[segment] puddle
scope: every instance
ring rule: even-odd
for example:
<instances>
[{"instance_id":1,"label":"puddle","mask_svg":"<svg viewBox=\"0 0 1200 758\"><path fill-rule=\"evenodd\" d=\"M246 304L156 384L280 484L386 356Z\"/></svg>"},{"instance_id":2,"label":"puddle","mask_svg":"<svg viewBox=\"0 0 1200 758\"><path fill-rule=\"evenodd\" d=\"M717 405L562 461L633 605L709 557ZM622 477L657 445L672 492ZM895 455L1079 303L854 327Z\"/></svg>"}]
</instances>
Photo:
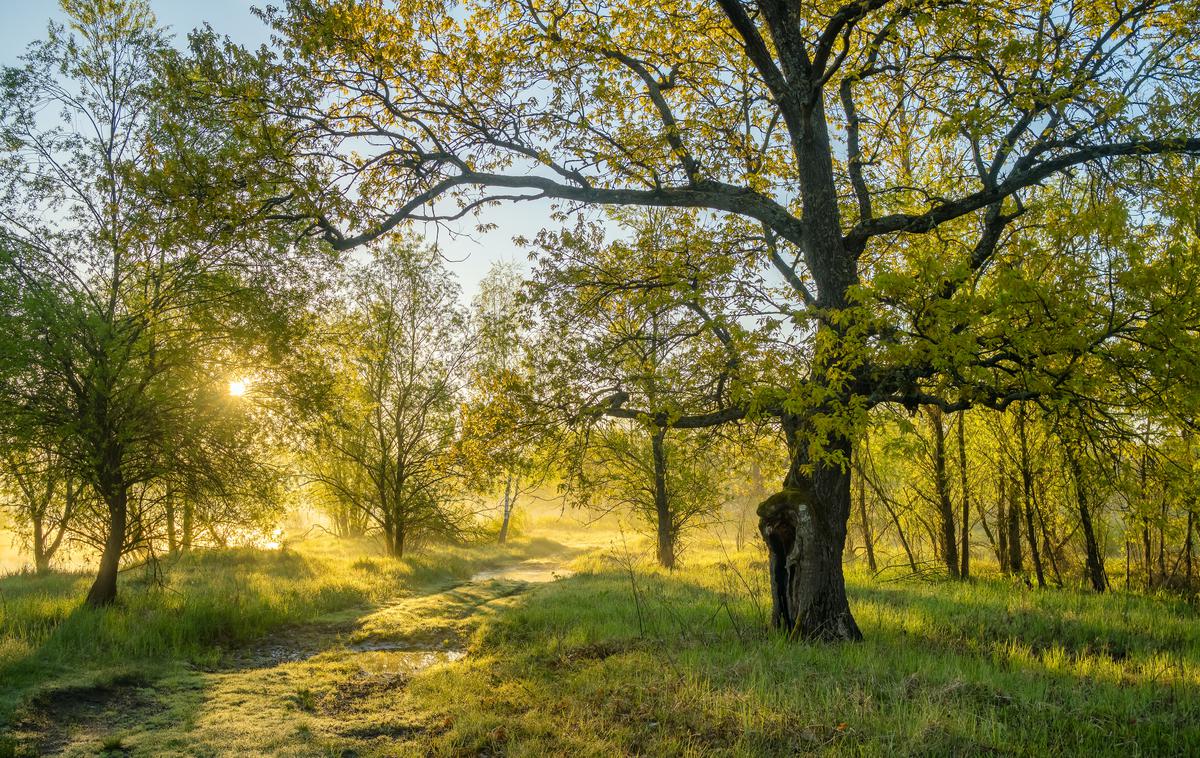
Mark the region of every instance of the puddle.
<instances>
[{"instance_id":1,"label":"puddle","mask_svg":"<svg viewBox=\"0 0 1200 758\"><path fill-rule=\"evenodd\" d=\"M558 562L534 559L517 564L479 572L471 578L472 583L491 580L499 580L518 581L530 583L546 583L570 576L575 572L563 568Z\"/></svg>"},{"instance_id":2,"label":"puddle","mask_svg":"<svg viewBox=\"0 0 1200 758\"><path fill-rule=\"evenodd\" d=\"M399 673L412 674L439 664L451 663L464 659L467 651L458 649L442 650L423 650L396 644L378 643L366 643L346 648L354 654L354 661L362 672L373 674Z\"/></svg>"},{"instance_id":3,"label":"puddle","mask_svg":"<svg viewBox=\"0 0 1200 758\"><path fill-rule=\"evenodd\" d=\"M351 652L358 653L370 653L374 652L389 653L403 653L424 658L429 657L432 662L446 661L451 662L459 660L466 655L465 650L455 649L433 649L417 647L411 643L370 640L363 642L347 645L346 649Z\"/></svg>"}]
</instances>

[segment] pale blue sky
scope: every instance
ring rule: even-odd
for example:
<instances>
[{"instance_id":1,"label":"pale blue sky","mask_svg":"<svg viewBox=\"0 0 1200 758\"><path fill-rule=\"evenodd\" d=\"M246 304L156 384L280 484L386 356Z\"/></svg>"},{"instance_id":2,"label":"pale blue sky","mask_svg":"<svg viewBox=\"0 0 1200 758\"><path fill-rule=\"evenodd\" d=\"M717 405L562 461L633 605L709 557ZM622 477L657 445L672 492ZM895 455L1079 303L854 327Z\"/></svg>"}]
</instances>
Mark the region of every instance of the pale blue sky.
<instances>
[{"instance_id":1,"label":"pale blue sky","mask_svg":"<svg viewBox=\"0 0 1200 758\"><path fill-rule=\"evenodd\" d=\"M430 229L425 233L430 239L436 238L464 288L464 296L469 299L476 291L478 282L494 260L516 261L526 268L527 252L513 244L512 237L520 235L531 237L542 227L552 225L548 217L549 202L508 204L486 211L481 220L496 225L496 229L484 235L475 233L476 219L458 224L455 230L471 234L456 237ZM177 39L182 40L190 30L207 22L219 33L227 35L243 45L257 46L269 40L268 30L251 12L251 7L270 4L270 0L251 2L244 0L149 0L161 24L171 28ZM57 0L0 0L0 65L14 65L28 43L44 36L48 20L63 17Z\"/></svg>"}]
</instances>

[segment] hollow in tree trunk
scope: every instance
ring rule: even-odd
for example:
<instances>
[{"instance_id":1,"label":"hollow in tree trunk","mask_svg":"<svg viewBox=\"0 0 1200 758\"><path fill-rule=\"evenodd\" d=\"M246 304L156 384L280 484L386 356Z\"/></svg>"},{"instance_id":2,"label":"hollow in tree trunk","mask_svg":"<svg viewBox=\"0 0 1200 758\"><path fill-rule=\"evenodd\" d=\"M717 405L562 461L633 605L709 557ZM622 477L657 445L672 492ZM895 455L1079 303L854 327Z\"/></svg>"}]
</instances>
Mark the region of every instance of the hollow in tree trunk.
<instances>
[{"instance_id":1,"label":"hollow in tree trunk","mask_svg":"<svg viewBox=\"0 0 1200 758\"><path fill-rule=\"evenodd\" d=\"M760 530L768 547L774 626L788 632L790 638L829 641L861 640L862 636L848 605L842 568L842 557L850 508L850 479L848 471L840 464L826 460L814 462L809 475L803 472L804 446L791 443L793 462L782 491L766 499L759 507ZM846 438L834 437L826 445L826 453L840 454L843 461L850 460L851 444Z\"/></svg>"}]
</instances>

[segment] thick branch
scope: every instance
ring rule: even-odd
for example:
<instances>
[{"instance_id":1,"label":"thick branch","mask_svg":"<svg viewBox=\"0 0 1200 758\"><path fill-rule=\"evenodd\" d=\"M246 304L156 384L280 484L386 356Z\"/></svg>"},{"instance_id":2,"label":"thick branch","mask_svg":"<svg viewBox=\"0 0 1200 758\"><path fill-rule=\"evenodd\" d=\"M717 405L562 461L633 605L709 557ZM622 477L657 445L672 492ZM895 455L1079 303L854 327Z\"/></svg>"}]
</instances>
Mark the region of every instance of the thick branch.
<instances>
[{"instance_id":1,"label":"thick branch","mask_svg":"<svg viewBox=\"0 0 1200 758\"><path fill-rule=\"evenodd\" d=\"M707 180L688 187L661 188L649 190L568 185L546 177L531 175L512 175L477 172L466 172L442 180L407 202L375 227L352 237L346 237L325 218L317 220L323 236L337 250L347 250L377 239L414 216L416 209L433 201L459 187L468 186L540 190L540 194L531 196L527 199L550 198L586 203L656 207L706 208L734 213L758 220L792 243L800 247L803 236L803 225L786 208L768 197L749 189Z\"/></svg>"},{"instance_id":2,"label":"thick branch","mask_svg":"<svg viewBox=\"0 0 1200 758\"><path fill-rule=\"evenodd\" d=\"M944 223L999 201L1019 190L1035 184L1069 167L1105 158L1138 155L1150 155L1168 153L1200 153L1200 137L1183 139L1152 139L1102 144L1079 149L1045 161L1011 175L1003 182L953 201L946 202L922 214L894 214L860 222L845 236L846 246L852 248L864 245L870 237L897 232L925 233Z\"/></svg>"}]
</instances>

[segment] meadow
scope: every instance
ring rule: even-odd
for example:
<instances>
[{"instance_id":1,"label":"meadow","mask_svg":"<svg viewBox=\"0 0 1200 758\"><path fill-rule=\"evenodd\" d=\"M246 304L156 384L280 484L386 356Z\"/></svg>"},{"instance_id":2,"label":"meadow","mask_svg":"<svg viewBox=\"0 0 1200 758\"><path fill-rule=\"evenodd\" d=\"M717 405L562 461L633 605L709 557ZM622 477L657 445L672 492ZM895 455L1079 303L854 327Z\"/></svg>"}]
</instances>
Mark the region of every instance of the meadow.
<instances>
[{"instance_id":1,"label":"meadow","mask_svg":"<svg viewBox=\"0 0 1200 758\"><path fill-rule=\"evenodd\" d=\"M1035 589L988 574L967 583L875 577L851 562L847 587L866 641L850 645L792 644L768 629L762 550L755 542L739 551L712 535L694 541L675 572L654 567L640 539L544 521L511 546L428 547L415 559L363 557L372 545L321 538L273 550L202 551L132 580L120 605L100 612L80 607L85 575L9 576L0 581L0 721L7 732L0 754L271 755L920 755L1010 754L1185 755L1200 750L1200 638L1195 604L1174 596ZM503 567L554 565L558 579L530 582Z\"/></svg>"}]
</instances>

